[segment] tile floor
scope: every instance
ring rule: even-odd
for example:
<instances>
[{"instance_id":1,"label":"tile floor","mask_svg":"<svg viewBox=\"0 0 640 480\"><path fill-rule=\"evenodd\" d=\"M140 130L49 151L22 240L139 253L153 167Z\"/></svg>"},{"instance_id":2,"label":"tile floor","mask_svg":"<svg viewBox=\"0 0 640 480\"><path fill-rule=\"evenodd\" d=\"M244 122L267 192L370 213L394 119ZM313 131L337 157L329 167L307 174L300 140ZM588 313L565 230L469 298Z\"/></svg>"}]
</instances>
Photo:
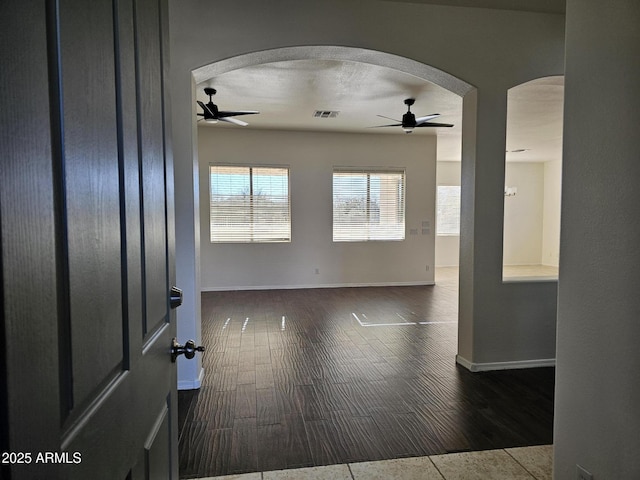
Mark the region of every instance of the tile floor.
<instances>
[{"instance_id":1,"label":"tile floor","mask_svg":"<svg viewBox=\"0 0 640 480\"><path fill-rule=\"evenodd\" d=\"M552 445L537 446L468 452L367 462L283 470L206 478L201 480L420 480L552 480Z\"/></svg>"}]
</instances>

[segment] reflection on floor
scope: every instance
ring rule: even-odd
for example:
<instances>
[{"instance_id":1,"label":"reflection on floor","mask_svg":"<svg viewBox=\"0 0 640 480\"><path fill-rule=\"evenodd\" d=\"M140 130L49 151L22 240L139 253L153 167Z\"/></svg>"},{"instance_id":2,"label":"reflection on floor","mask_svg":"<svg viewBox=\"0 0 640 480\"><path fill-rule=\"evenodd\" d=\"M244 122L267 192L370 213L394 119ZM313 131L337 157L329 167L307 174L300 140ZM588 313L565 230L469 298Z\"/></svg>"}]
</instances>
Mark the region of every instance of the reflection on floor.
<instances>
[{"instance_id":1,"label":"reflection on floor","mask_svg":"<svg viewBox=\"0 0 640 480\"><path fill-rule=\"evenodd\" d=\"M449 454L427 457L417 457L316 467L217 477L210 477L204 480L475 480L552 480L552 445Z\"/></svg>"},{"instance_id":2,"label":"reflection on floor","mask_svg":"<svg viewBox=\"0 0 640 480\"><path fill-rule=\"evenodd\" d=\"M348 464L350 479L367 462L430 456L428 461L438 465L435 460L441 454L552 444L554 373L553 368L472 373L454 363L457 349L457 269L437 269L435 286L335 288L300 290L212 292L202 294L202 341L208 347L202 359L205 373L201 390L179 392L180 477L191 478L284 470L295 477L278 477L271 473L256 478L303 478L290 473L296 468ZM440 473L448 479L444 462Z\"/></svg>"},{"instance_id":3,"label":"reflection on floor","mask_svg":"<svg viewBox=\"0 0 640 480\"><path fill-rule=\"evenodd\" d=\"M558 280L558 267L543 265L505 265L503 268L503 279L508 280L530 280L534 278L540 280Z\"/></svg>"}]
</instances>

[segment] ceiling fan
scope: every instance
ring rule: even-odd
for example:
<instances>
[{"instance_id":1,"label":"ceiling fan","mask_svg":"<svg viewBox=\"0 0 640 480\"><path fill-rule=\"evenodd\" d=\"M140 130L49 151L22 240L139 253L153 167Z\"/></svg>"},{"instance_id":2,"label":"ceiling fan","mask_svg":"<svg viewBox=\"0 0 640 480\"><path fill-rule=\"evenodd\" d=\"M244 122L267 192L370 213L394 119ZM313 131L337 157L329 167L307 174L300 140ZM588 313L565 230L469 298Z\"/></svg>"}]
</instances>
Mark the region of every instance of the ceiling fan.
<instances>
[{"instance_id":1,"label":"ceiling fan","mask_svg":"<svg viewBox=\"0 0 640 480\"><path fill-rule=\"evenodd\" d=\"M408 106L408 111L402 116L402 121L381 115L377 115L380 117L389 119L399 123L378 126L373 128L396 126L401 126L405 133L411 133L414 128L423 127L452 127L452 124L430 122L428 121L441 115L439 114L432 114L425 116L416 118L414 114L410 111L411 106L415 103L415 99L409 98L404 100L404 104Z\"/></svg>"},{"instance_id":2,"label":"ceiling fan","mask_svg":"<svg viewBox=\"0 0 640 480\"><path fill-rule=\"evenodd\" d=\"M200 101L197 102L203 110L203 113L199 113L196 115L204 117L199 120L203 120L207 123L217 123L219 120L241 126L247 126L248 123L231 117L242 115L254 114L258 114L260 111L225 111L219 110L217 106L212 101L212 96L216 94L216 89L208 87L204 89L205 94L209 96L209 102L206 104Z\"/></svg>"}]
</instances>

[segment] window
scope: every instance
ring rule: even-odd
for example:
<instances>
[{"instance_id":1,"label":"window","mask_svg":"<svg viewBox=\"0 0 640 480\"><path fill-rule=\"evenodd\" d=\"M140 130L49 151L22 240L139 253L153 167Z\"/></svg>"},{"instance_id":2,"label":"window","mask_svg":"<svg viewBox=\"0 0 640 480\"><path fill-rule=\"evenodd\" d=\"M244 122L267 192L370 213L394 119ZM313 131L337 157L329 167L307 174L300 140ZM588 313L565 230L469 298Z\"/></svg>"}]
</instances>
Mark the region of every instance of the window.
<instances>
[{"instance_id":1,"label":"window","mask_svg":"<svg viewBox=\"0 0 640 480\"><path fill-rule=\"evenodd\" d=\"M456 236L460 234L460 186L437 186L437 200L436 231L438 236Z\"/></svg>"},{"instance_id":2,"label":"window","mask_svg":"<svg viewBox=\"0 0 640 480\"><path fill-rule=\"evenodd\" d=\"M210 242L221 243L270 242L289 242L291 237L289 190L289 168L210 165Z\"/></svg>"},{"instance_id":3,"label":"window","mask_svg":"<svg viewBox=\"0 0 640 480\"><path fill-rule=\"evenodd\" d=\"M333 241L401 240L405 239L405 171L381 171L373 170L369 171L350 169L341 169L333 171Z\"/></svg>"}]
</instances>

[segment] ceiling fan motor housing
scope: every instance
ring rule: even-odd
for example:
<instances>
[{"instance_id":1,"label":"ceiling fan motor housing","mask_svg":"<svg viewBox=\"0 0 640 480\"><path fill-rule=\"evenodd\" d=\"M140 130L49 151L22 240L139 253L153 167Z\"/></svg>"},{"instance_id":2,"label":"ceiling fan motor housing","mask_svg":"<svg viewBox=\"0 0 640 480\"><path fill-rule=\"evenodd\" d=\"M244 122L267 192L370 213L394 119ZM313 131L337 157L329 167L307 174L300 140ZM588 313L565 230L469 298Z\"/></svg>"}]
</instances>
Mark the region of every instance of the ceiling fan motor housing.
<instances>
[{"instance_id":1,"label":"ceiling fan motor housing","mask_svg":"<svg viewBox=\"0 0 640 480\"><path fill-rule=\"evenodd\" d=\"M208 108L213 115L213 118L218 118L218 115L219 111L217 105L216 105L211 102L210 101L207 105Z\"/></svg>"},{"instance_id":2,"label":"ceiling fan motor housing","mask_svg":"<svg viewBox=\"0 0 640 480\"><path fill-rule=\"evenodd\" d=\"M407 129L411 129L415 128L416 124L415 116L412 112L408 112L403 115L402 122L402 128L406 130Z\"/></svg>"}]
</instances>

